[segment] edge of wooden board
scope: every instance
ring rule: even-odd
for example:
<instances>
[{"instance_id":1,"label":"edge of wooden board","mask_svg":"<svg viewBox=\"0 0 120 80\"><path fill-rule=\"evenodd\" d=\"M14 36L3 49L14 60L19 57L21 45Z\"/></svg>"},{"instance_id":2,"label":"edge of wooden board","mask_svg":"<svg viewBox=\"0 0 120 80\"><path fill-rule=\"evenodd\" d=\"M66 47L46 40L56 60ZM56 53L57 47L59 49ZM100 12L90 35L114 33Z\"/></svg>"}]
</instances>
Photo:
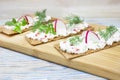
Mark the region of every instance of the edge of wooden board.
<instances>
[{"instance_id":1,"label":"edge of wooden board","mask_svg":"<svg viewBox=\"0 0 120 80\"><path fill-rule=\"evenodd\" d=\"M47 50L47 52L41 51L40 47L41 48L45 49L45 46L49 46L51 50L52 49L54 48L54 44L58 43L61 40L51 42L43 45L35 46L31 46L26 40L25 42L24 34L27 34L25 33L17 35L13 37L12 38L11 40L10 38L12 37L8 37L2 34L0 34L0 36L3 38L0 38L0 46L3 47L14 50L20 52L21 52L28 55L43 59L44 60L45 60L59 64L72 68L79 70L81 70L87 72L103 77L110 79L118 79L120 75L120 72L118 71L110 71L110 68L102 67L98 66L100 65L94 65L96 64L89 63L83 59L87 59L87 57L92 57L93 55L97 55L102 54L103 51L101 51L98 53L99 52L92 54L88 55L78 58L71 60L71 61L66 59L55 49L52 51L55 53L51 53L51 51ZM16 42L13 41L14 38L15 40L17 36L18 38ZM100 26L104 28L103 26L99 25L93 25L96 26ZM3 40L6 39L9 38L9 40L10 41L5 40L7 41ZM17 44L22 41L24 43ZM22 46L26 44L28 46Z\"/></svg>"}]
</instances>

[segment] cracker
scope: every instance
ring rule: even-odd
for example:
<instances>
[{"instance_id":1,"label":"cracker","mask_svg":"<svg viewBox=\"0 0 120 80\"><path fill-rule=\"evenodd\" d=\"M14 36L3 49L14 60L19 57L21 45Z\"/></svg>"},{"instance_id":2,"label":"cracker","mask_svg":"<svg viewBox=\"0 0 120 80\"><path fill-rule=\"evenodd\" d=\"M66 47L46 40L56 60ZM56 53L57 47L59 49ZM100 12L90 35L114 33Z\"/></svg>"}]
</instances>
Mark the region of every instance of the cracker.
<instances>
[{"instance_id":1,"label":"cracker","mask_svg":"<svg viewBox=\"0 0 120 80\"><path fill-rule=\"evenodd\" d=\"M19 33L13 30L11 30L7 29L2 26L0 28L0 32L1 32L9 36L17 34L19 34ZM52 17L51 20L50 20L44 23L46 23L51 22L57 19L57 18ZM29 28L24 29L22 32L22 33L30 30L30 26ZM35 17L34 15L30 15L30 16Z\"/></svg>"},{"instance_id":2,"label":"cracker","mask_svg":"<svg viewBox=\"0 0 120 80\"><path fill-rule=\"evenodd\" d=\"M71 34L66 36L59 36L52 39L50 39L46 42L42 42L38 40L36 40L29 38L25 37L28 42L32 45L34 46L37 45L46 43L57 40L61 39L72 36L80 34L84 31L89 30L93 30L95 29L91 26L87 27L86 29L82 30L79 32L75 34Z\"/></svg>"},{"instance_id":3,"label":"cracker","mask_svg":"<svg viewBox=\"0 0 120 80\"><path fill-rule=\"evenodd\" d=\"M3 33L10 36L13 35L18 34L18 32L16 32L16 31L3 28L2 29L2 33ZM29 28L27 28L23 30L22 33L27 31L31 29Z\"/></svg>"},{"instance_id":4,"label":"cracker","mask_svg":"<svg viewBox=\"0 0 120 80\"><path fill-rule=\"evenodd\" d=\"M70 60L78 57L87 55L93 53L103 50L113 47L118 46L116 45L120 45L120 40L119 42L115 42L111 45L106 45L103 49L91 50L86 51L88 52L78 54L68 53L60 49L59 44L55 44L54 46L65 58Z\"/></svg>"},{"instance_id":5,"label":"cracker","mask_svg":"<svg viewBox=\"0 0 120 80\"><path fill-rule=\"evenodd\" d=\"M0 26L0 32L2 32L2 26Z\"/></svg>"}]
</instances>

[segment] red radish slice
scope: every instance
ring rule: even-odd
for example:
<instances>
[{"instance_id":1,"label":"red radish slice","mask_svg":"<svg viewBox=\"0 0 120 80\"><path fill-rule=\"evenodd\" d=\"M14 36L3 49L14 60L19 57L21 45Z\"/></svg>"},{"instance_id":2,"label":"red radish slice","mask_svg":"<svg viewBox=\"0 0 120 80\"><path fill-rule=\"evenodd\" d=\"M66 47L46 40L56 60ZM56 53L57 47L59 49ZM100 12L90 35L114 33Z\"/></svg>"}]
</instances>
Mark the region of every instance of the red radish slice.
<instances>
[{"instance_id":1,"label":"red radish slice","mask_svg":"<svg viewBox=\"0 0 120 80\"><path fill-rule=\"evenodd\" d=\"M27 22L29 25L29 22L27 16L24 16L24 18Z\"/></svg>"},{"instance_id":2,"label":"red radish slice","mask_svg":"<svg viewBox=\"0 0 120 80\"><path fill-rule=\"evenodd\" d=\"M57 18L54 22L54 28L55 32L56 32L57 20Z\"/></svg>"},{"instance_id":3,"label":"red radish slice","mask_svg":"<svg viewBox=\"0 0 120 80\"><path fill-rule=\"evenodd\" d=\"M63 21L56 19L58 20L55 20L53 24L54 24L54 28L57 34L60 35L66 35L66 26Z\"/></svg>"},{"instance_id":4,"label":"red radish slice","mask_svg":"<svg viewBox=\"0 0 120 80\"><path fill-rule=\"evenodd\" d=\"M34 22L33 18L31 17L33 16L27 15L24 16L27 18L29 24Z\"/></svg>"},{"instance_id":5,"label":"red radish slice","mask_svg":"<svg viewBox=\"0 0 120 80\"><path fill-rule=\"evenodd\" d=\"M85 43L88 43L89 41L89 40L98 42L100 40L99 36L94 32L89 30L87 31L86 32L85 39Z\"/></svg>"},{"instance_id":6,"label":"red radish slice","mask_svg":"<svg viewBox=\"0 0 120 80\"><path fill-rule=\"evenodd\" d=\"M28 25L31 19L33 23L33 20L31 16L29 15L26 15L22 16L17 20L20 21L24 19L28 22L27 23Z\"/></svg>"},{"instance_id":7,"label":"red radish slice","mask_svg":"<svg viewBox=\"0 0 120 80\"><path fill-rule=\"evenodd\" d=\"M28 20L26 16L21 16L18 20L18 21L22 21L24 18L27 22L28 24Z\"/></svg>"}]
</instances>

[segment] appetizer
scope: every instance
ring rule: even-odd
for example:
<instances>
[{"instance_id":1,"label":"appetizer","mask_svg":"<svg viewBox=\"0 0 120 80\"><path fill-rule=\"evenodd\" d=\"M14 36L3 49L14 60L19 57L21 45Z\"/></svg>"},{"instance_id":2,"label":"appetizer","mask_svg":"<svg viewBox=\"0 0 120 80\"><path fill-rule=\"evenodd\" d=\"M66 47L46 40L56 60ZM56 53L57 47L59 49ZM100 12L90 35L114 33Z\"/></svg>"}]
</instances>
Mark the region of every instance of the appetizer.
<instances>
[{"instance_id":1,"label":"appetizer","mask_svg":"<svg viewBox=\"0 0 120 80\"><path fill-rule=\"evenodd\" d=\"M69 36L79 34L83 32L85 30L93 30L93 27L89 26L85 21L78 16L74 15L67 17L63 20L64 19L54 19L53 21L46 23L42 23L40 20L35 23L33 27L33 31L29 33L26 35L26 39L30 44L35 45L36 45L48 42L55 40L61 39ZM44 18L43 19L44 21Z\"/></svg>"},{"instance_id":2,"label":"appetizer","mask_svg":"<svg viewBox=\"0 0 120 80\"><path fill-rule=\"evenodd\" d=\"M18 19L13 18L11 21L7 21L5 24L5 25L2 26L1 32L8 35L14 35L15 34L24 32L30 29L31 26L33 26L33 21L34 23L32 16L28 15L24 15L26 16L23 16Z\"/></svg>"},{"instance_id":3,"label":"appetizer","mask_svg":"<svg viewBox=\"0 0 120 80\"><path fill-rule=\"evenodd\" d=\"M114 26L110 26L106 28L107 29L97 31L95 32L88 30L84 32L80 35L75 36L71 37L64 41L62 41L58 44L55 45L55 47L65 58L69 59L73 59L73 58L81 56L95 52L105 49L118 45L120 45L120 28L118 28Z\"/></svg>"},{"instance_id":4,"label":"appetizer","mask_svg":"<svg viewBox=\"0 0 120 80\"><path fill-rule=\"evenodd\" d=\"M4 33L8 35L14 35L15 34L24 32L30 30L30 28L36 23L34 22L41 21L43 23L45 23L53 20L55 19L49 16L46 16L46 9L45 9L40 12L37 11L34 15L27 15L23 16L18 19L13 18L11 21L7 21L4 26L0 27L0 32Z\"/></svg>"}]
</instances>

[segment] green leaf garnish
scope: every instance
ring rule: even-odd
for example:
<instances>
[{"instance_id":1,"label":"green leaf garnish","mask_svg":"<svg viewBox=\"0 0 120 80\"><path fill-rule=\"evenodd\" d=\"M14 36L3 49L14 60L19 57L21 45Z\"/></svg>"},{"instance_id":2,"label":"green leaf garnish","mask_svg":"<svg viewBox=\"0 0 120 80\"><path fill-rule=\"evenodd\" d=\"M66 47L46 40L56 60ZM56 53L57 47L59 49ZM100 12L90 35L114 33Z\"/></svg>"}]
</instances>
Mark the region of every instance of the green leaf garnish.
<instances>
[{"instance_id":1,"label":"green leaf garnish","mask_svg":"<svg viewBox=\"0 0 120 80\"><path fill-rule=\"evenodd\" d=\"M4 24L10 26L15 26L15 25L17 22L15 18L13 18L12 21L8 21Z\"/></svg>"},{"instance_id":2,"label":"green leaf garnish","mask_svg":"<svg viewBox=\"0 0 120 80\"><path fill-rule=\"evenodd\" d=\"M15 26L14 31L19 32L17 33L22 33L22 31L20 25L16 25L16 28Z\"/></svg>"},{"instance_id":3,"label":"green leaf garnish","mask_svg":"<svg viewBox=\"0 0 120 80\"><path fill-rule=\"evenodd\" d=\"M54 29L53 24L51 22L44 24L38 21L36 22L35 23L35 24L32 28L33 31L39 30L39 32L43 32L47 34L50 33L55 35L56 33Z\"/></svg>"},{"instance_id":4,"label":"green leaf garnish","mask_svg":"<svg viewBox=\"0 0 120 80\"><path fill-rule=\"evenodd\" d=\"M28 24L26 20L24 18L21 22L22 26L26 26L24 25Z\"/></svg>"},{"instance_id":5,"label":"green leaf garnish","mask_svg":"<svg viewBox=\"0 0 120 80\"><path fill-rule=\"evenodd\" d=\"M21 33L22 32L21 27L27 25L28 24L26 20L24 19L23 19L20 21L16 21L15 17L14 19L13 17L12 21L8 21L4 24L10 26L15 26L14 31L19 32L17 33Z\"/></svg>"},{"instance_id":6,"label":"green leaf garnish","mask_svg":"<svg viewBox=\"0 0 120 80\"><path fill-rule=\"evenodd\" d=\"M118 29L114 26L112 25L108 27L104 30L106 31L100 30L99 31L100 36L104 38L106 42L117 30L118 32Z\"/></svg>"},{"instance_id":7,"label":"green leaf garnish","mask_svg":"<svg viewBox=\"0 0 120 80\"><path fill-rule=\"evenodd\" d=\"M38 12L38 10L35 14L36 17L37 15L40 22L44 22L45 20L46 14L46 10L45 8L42 12Z\"/></svg>"},{"instance_id":8,"label":"green leaf garnish","mask_svg":"<svg viewBox=\"0 0 120 80\"><path fill-rule=\"evenodd\" d=\"M17 23L16 19L14 17L12 20L13 23Z\"/></svg>"},{"instance_id":9,"label":"green leaf garnish","mask_svg":"<svg viewBox=\"0 0 120 80\"><path fill-rule=\"evenodd\" d=\"M65 17L65 20L69 22L67 23L71 26L74 24L78 24L84 22L84 20L78 16L76 15L70 15L72 16Z\"/></svg>"},{"instance_id":10,"label":"green leaf garnish","mask_svg":"<svg viewBox=\"0 0 120 80\"><path fill-rule=\"evenodd\" d=\"M37 30L42 23L38 21L36 23L35 21L33 28L32 26L32 30L33 32Z\"/></svg>"},{"instance_id":11,"label":"green leaf garnish","mask_svg":"<svg viewBox=\"0 0 120 80\"><path fill-rule=\"evenodd\" d=\"M78 36L73 36L75 37L71 37L69 40L71 45L76 45L83 41L83 38L81 38Z\"/></svg>"}]
</instances>

